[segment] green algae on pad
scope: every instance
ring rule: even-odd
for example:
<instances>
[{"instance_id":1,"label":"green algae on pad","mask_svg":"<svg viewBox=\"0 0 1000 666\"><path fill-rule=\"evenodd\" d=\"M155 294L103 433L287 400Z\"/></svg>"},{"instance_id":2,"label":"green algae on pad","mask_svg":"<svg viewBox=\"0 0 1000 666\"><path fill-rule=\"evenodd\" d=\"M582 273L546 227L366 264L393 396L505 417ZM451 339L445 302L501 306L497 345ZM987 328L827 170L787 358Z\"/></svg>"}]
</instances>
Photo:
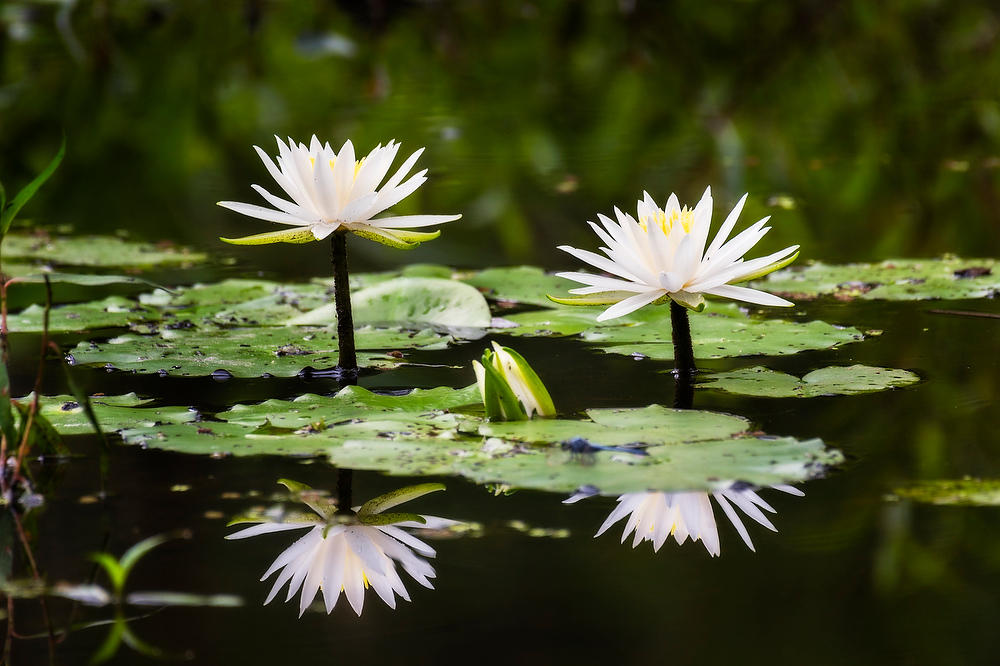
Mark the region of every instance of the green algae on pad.
<instances>
[{"instance_id":1,"label":"green algae on pad","mask_svg":"<svg viewBox=\"0 0 1000 666\"><path fill-rule=\"evenodd\" d=\"M894 259L875 264L830 265L819 263L785 269L772 274L767 279L756 283L757 287L798 299L829 295L842 300L865 299L910 300L991 298L1000 293L1000 267L995 259L967 259L948 256L938 259Z\"/></svg>"},{"instance_id":2,"label":"green algae on pad","mask_svg":"<svg viewBox=\"0 0 1000 666\"><path fill-rule=\"evenodd\" d=\"M126 442L180 452L223 455L291 455L324 456L335 465L402 475L459 475L478 482L494 482L516 487L567 492L588 484L608 493L650 490L710 490L737 480L760 485L798 482L821 475L826 465L840 463L842 455L815 439L772 438L751 434L749 422L739 417L695 410L677 410L655 405L630 409L593 409L580 419L552 419L496 424L483 419L476 385L461 389L439 388L415 391L403 396L378 395L359 387L348 387L332 397L306 395L294 400L270 400L258 405L238 405L208 420L181 422L187 414L168 411L153 424L148 405L136 404L136 415L102 409L97 416L108 430L118 430ZM640 444L646 455L618 451L579 455L564 451L559 443L570 436L585 436L596 444Z\"/></svg>"},{"instance_id":3,"label":"green algae on pad","mask_svg":"<svg viewBox=\"0 0 1000 666\"><path fill-rule=\"evenodd\" d=\"M98 364L117 369L141 372L157 372L181 376L205 376L221 369L236 377L258 377L266 373L281 376L294 376L305 367L328 368L336 365L338 347L333 328L270 328L259 327L210 330L185 329L163 330L157 335L128 334L103 342L82 342L69 353L74 364ZM376 350L397 351L415 348L438 349L445 347L450 338L429 330L415 331L362 327L355 332L360 364L365 367L388 368L402 362L400 358Z\"/></svg>"},{"instance_id":4,"label":"green algae on pad","mask_svg":"<svg viewBox=\"0 0 1000 666\"><path fill-rule=\"evenodd\" d=\"M12 259L75 266L143 268L187 265L207 261L207 254L187 249L126 240L112 236L61 236L10 234L4 238L3 253L5 259Z\"/></svg>"},{"instance_id":5,"label":"green algae on pad","mask_svg":"<svg viewBox=\"0 0 1000 666\"><path fill-rule=\"evenodd\" d=\"M959 480L935 480L915 482L894 490L893 497L940 505L971 506L1000 506L1000 480L966 478Z\"/></svg>"},{"instance_id":6,"label":"green algae on pad","mask_svg":"<svg viewBox=\"0 0 1000 666\"><path fill-rule=\"evenodd\" d=\"M697 388L715 389L742 395L764 397L799 397L804 398L837 395L850 395L875 392L914 384L920 381L920 376L906 370L855 365L851 366L831 366L810 372L801 378L759 366L709 375L696 383Z\"/></svg>"}]
</instances>

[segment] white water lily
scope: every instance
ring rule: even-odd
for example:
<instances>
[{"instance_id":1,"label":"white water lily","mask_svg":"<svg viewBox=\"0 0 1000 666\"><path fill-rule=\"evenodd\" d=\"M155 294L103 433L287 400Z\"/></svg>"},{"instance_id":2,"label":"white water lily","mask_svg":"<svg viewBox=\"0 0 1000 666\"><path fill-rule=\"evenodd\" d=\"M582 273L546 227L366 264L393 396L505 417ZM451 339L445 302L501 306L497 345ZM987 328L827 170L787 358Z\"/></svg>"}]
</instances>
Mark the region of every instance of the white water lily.
<instances>
[{"instance_id":1,"label":"white water lily","mask_svg":"<svg viewBox=\"0 0 1000 666\"><path fill-rule=\"evenodd\" d=\"M285 602L290 601L300 590L299 611L300 617L321 589L327 613L332 612L342 591L357 616L362 614L366 589L370 586L391 609L396 607L396 595L409 602L410 598L397 571L397 564L422 586L433 589L430 579L436 577L433 567L420 556L435 557L434 549L401 528L438 528L455 523L444 519L425 517L427 524L406 521L383 525L333 524L310 522L264 523L228 535L226 539L241 539L279 531L309 528L308 532L281 553L262 577L262 581L280 571L264 604L269 603L287 582L288 586Z\"/></svg>"},{"instance_id":2,"label":"white water lily","mask_svg":"<svg viewBox=\"0 0 1000 666\"><path fill-rule=\"evenodd\" d=\"M492 351L488 349L484 352L481 363L473 361L473 366L488 419L496 420L529 420L536 413L542 417L556 416L556 411L549 393L539 377L523 357L514 350L492 342Z\"/></svg>"},{"instance_id":3,"label":"white water lily","mask_svg":"<svg viewBox=\"0 0 1000 666\"><path fill-rule=\"evenodd\" d=\"M656 552L671 535L679 545L690 537L694 541L701 541L711 556L719 556L721 552L718 531L709 492L640 492L623 494L618 499L618 504L594 536L600 536L615 523L628 516L621 539L622 544L634 531L633 548L643 541L651 541ZM737 507L748 517L772 531L778 531L761 510L775 513L774 509L751 488L744 486L732 486L726 489L711 493L750 550L755 550L747 530L733 506ZM771 486L785 493L802 496L802 491L787 485Z\"/></svg>"},{"instance_id":4,"label":"white water lily","mask_svg":"<svg viewBox=\"0 0 1000 666\"><path fill-rule=\"evenodd\" d=\"M758 278L791 263L797 257L797 245L757 259L744 261L743 257L769 230L767 216L734 237L729 238L747 198L746 193L730 213L707 248L713 205L710 188L709 187L693 210L679 205L676 195L671 194L664 209L659 208L647 192L637 205L637 218L614 208L617 223L604 215L598 215L601 225L588 222L606 246L600 248L604 255L567 246L558 248L615 277L579 272L566 272L556 274L586 286L569 290L578 298L550 298L557 302L572 305L613 305L598 316L598 322L623 316L650 304L672 300L690 309L699 310L704 307L703 293L767 306L792 306L791 302L768 293L734 284Z\"/></svg>"},{"instance_id":5,"label":"white water lily","mask_svg":"<svg viewBox=\"0 0 1000 666\"><path fill-rule=\"evenodd\" d=\"M384 146L380 145L360 160L356 160L355 149L350 139L336 153L327 142L322 145L314 134L308 147L289 138L287 144L277 137L278 150L277 165L260 147L254 147L271 176L292 201L281 199L257 184L251 185L274 209L242 202L222 201L219 205L248 216L294 227L290 230L266 233L235 239L221 239L233 244L263 244L279 242L301 243L323 239L341 228L363 237L397 248L411 248L420 242L436 238L441 232L419 232L410 230L457 220L462 215L416 215L375 217L411 194L426 181L426 168L404 180L424 149L415 151L386 182L382 183L401 146L393 141Z\"/></svg>"}]
</instances>

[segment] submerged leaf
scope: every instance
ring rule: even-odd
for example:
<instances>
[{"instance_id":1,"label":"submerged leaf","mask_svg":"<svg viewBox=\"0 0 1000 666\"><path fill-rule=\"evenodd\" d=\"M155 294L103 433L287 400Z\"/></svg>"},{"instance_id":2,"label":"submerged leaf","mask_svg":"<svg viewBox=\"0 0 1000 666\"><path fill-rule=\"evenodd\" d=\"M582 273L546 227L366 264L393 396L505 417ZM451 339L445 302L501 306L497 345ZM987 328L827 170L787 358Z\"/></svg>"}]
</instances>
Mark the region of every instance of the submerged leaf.
<instances>
[{"instance_id":1,"label":"submerged leaf","mask_svg":"<svg viewBox=\"0 0 1000 666\"><path fill-rule=\"evenodd\" d=\"M1000 506L1000 480L967 478L958 480L935 480L915 482L903 487L898 488L893 492L897 497L915 501L940 505L973 506Z\"/></svg>"},{"instance_id":2,"label":"submerged leaf","mask_svg":"<svg viewBox=\"0 0 1000 666\"><path fill-rule=\"evenodd\" d=\"M49 262L62 265L102 267L127 267L142 268L186 265L206 261L208 255L186 249L125 240L112 236L74 236L54 237L46 235L22 234L11 233L4 239L3 252L4 258L29 260L36 262Z\"/></svg>"}]
</instances>

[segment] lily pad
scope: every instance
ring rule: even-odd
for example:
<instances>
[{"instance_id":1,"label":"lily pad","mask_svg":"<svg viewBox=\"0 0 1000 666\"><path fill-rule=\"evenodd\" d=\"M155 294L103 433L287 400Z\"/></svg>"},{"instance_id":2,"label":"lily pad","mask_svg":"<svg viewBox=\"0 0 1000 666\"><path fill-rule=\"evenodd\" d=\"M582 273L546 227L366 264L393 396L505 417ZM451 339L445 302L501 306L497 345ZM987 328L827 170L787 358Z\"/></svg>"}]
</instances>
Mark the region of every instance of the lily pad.
<instances>
[{"instance_id":1,"label":"lily pad","mask_svg":"<svg viewBox=\"0 0 1000 666\"><path fill-rule=\"evenodd\" d=\"M973 506L1000 506L1000 480L966 478L959 480L936 480L916 482L894 490L894 496L915 501L940 505Z\"/></svg>"},{"instance_id":2,"label":"lily pad","mask_svg":"<svg viewBox=\"0 0 1000 666\"><path fill-rule=\"evenodd\" d=\"M793 299L812 298L822 295L831 295L840 300L867 299L909 300L990 298L1000 293L1000 266L995 259L965 259L949 256L938 259L894 259L875 264L859 264L831 265L819 263L777 271L755 285L760 288L781 294L790 295Z\"/></svg>"},{"instance_id":3,"label":"lily pad","mask_svg":"<svg viewBox=\"0 0 1000 666\"><path fill-rule=\"evenodd\" d=\"M848 366L831 366L810 372L801 378L759 366L714 374L696 384L698 388L715 389L742 395L765 397L799 397L804 398L821 396L846 395L875 392L914 384L920 381L920 376L905 370L856 365Z\"/></svg>"},{"instance_id":4,"label":"lily pad","mask_svg":"<svg viewBox=\"0 0 1000 666\"><path fill-rule=\"evenodd\" d=\"M101 300L78 304L53 306L49 314L49 332L69 332L100 328L125 327L138 322L155 320L160 315L154 310L125 298L112 296ZM17 333L34 333L43 331L43 318L45 307L35 304L8 318L8 326L11 331Z\"/></svg>"},{"instance_id":5,"label":"lily pad","mask_svg":"<svg viewBox=\"0 0 1000 666\"><path fill-rule=\"evenodd\" d=\"M222 370L236 377L257 377L263 375L294 376L305 367L326 368L336 366L339 353L334 330L326 328L266 328L261 327L215 330L182 329L161 331L158 335L127 334L104 342L82 342L70 352L71 362L77 364L98 364L117 369L185 376L203 376ZM449 338L429 330L408 332L395 329L363 327L356 330L356 343L359 363L364 367L389 368L401 362L400 358L371 350L440 349L447 345Z\"/></svg>"},{"instance_id":6,"label":"lily pad","mask_svg":"<svg viewBox=\"0 0 1000 666\"><path fill-rule=\"evenodd\" d=\"M786 355L808 350L825 349L864 339L863 333L855 328L837 326L820 321L802 322L744 317L735 317L730 313L705 312L690 317L692 340L695 357L701 359L762 355ZM601 347L605 352L629 355L640 355L659 360L673 359L669 316L664 315L658 320L651 319L638 324L612 327L596 327L583 332L582 338Z\"/></svg>"},{"instance_id":7,"label":"lily pad","mask_svg":"<svg viewBox=\"0 0 1000 666\"><path fill-rule=\"evenodd\" d=\"M171 246L129 241L113 236L74 236L56 237L44 235L8 234L4 239L3 255L5 259L10 259L78 266L142 268L189 265L207 260L207 254Z\"/></svg>"},{"instance_id":8,"label":"lily pad","mask_svg":"<svg viewBox=\"0 0 1000 666\"><path fill-rule=\"evenodd\" d=\"M352 293L353 318L356 323L382 323L429 324L441 326L487 328L491 322L491 316L488 304L478 290L460 282L438 278L420 277L399 277ZM329 303L321 307L296 317L286 323L297 325L325 323L335 320L335 303Z\"/></svg>"},{"instance_id":9,"label":"lily pad","mask_svg":"<svg viewBox=\"0 0 1000 666\"><path fill-rule=\"evenodd\" d=\"M547 294L560 294L577 285L571 281L546 273L540 268L532 266L517 266L513 267L491 268L459 277L463 282L483 290L490 299L515 303L551 306L552 302L547 298Z\"/></svg>"},{"instance_id":10,"label":"lily pad","mask_svg":"<svg viewBox=\"0 0 1000 666\"><path fill-rule=\"evenodd\" d=\"M610 494L646 490L712 490L737 480L760 485L799 482L822 473L826 465L840 463L842 454L824 447L822 441L764 437L751 434L746 419L723 414L652 406L632 409L593 409L582 419L541 420L513 423L489 423L483 419L476 386L460 389L438 388L399 396L377 395L358 387L348 387L333 397L306 395L292 401L271 400L257 405L238 406L197 423L178 422L183 415L169 412L155 425L133 426L138 421L148 424L151 408L140 404L132 407L138 414L98 412L108 430L119 430L125 442L182 452L223 455L291 455L324 456L337 465L404 475L460 475L478 482L562 492L588 485ZM631 450L579 454L563 450L559 443L567 436L586 436L595 444L635 444Z\"/></svg>"},{"instance_id":11,"label":"lily pad","mask_svg":"<svg viewBox=\"0 0 1000 666\"><path fill-rule=\"evenodd\" d=\"M133 393L117 396L94 396L90 400L99 422L111 426L115 429L142 427L152 427L162 424L174 424L191 422L197 418L197 412L182 406L150 406L151 400L140 399ZM81 405L71 396L62 395L41 398L41 412L60 433L67 435L93 433L93 428Z\"/></svg>"}]
</instances>

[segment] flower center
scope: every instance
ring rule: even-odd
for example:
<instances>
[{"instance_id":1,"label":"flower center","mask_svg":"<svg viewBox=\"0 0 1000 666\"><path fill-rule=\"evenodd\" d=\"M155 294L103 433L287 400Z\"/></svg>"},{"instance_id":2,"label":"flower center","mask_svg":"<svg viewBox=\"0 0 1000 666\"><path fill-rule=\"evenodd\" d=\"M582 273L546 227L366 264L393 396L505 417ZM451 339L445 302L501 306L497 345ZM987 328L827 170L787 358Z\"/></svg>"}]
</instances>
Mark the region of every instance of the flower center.
<instances>
[{"instance_id":1,"label":"flower center","mask_svg":"<svg viewBox=\"0 0 1000 666\"><path fill-rule=\"evenodd\" d=\"M648 232L648 223L651 217L654 223L658 225L665 235L669 235L675 223L680 222L685 233L690 233L693 222L693 210L685 206L679 210L673 210L669 216L662 210L658 210L651 216L642 217L639 221L640 225L644 232Z\"/></svg>"},{"instance_id":2,"label":"flower center","mask_svg":"<svg viewBox=\"0 0 1000 666\"><path fill-rule=\"evenodd\" d=\"M366 158L361 159L356 161L353 176L356 180L356 178ZM333 172L336 161L336 158L329 160L329 167ZM309 159L311 165L314 170L315 168L316 158L311 156Z\"/></svg>"}]
</instances>

